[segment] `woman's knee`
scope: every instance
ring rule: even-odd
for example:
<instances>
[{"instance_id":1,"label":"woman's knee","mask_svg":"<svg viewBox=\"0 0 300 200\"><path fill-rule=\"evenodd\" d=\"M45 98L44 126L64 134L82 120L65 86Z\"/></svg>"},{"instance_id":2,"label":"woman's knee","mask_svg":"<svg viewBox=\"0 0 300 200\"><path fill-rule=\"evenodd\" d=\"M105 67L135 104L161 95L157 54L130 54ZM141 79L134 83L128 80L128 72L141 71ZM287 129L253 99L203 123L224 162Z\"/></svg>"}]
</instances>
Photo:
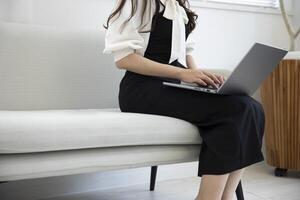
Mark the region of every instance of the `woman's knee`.
<instances>
[{"instance_id":1,"label":"woman's knee","mask_svg":"<svg viewBox=\"0 0 300 200\"><path fill-rule=\"evenodd\" d=\"M243 95L233 95L228 97L226 101L224 107L230 110L235 113L239 113L247 111L249 111L254 104L255 104L254 101L255 101L251 96Z\"/></svg>"},{"instance_id":2,"label":"woman's knee","mask_svg":"<svg viewBox=\"0 0 300 200\"><path fill-rule=\"evenodd\" d=\"M255 120L259 122L261 130L262 133L264 131L265 121L265 113L262 104L251 96L245 96L247 95L243 96L235 96L233 99L234 105L235 103L236 113L241 113L246 116L248 116ZM236 115L241 117L243 115Z\"/></svg>"}]
</instances>

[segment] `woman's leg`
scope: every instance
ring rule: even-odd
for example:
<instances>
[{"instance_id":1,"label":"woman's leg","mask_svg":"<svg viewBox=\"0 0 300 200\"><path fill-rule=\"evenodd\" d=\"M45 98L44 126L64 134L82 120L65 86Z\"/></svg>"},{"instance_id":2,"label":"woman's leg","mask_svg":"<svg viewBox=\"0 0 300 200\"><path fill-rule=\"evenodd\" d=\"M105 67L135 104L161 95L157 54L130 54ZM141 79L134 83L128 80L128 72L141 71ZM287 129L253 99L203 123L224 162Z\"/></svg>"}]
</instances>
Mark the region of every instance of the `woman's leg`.
<instances>
[{"instance_id":1,"label":"woman's leg","mask_svg":"<svg viewBox=\"0 0 300 200\"><path fill-rule=\"evenodd\" d=\"M199 189L199 191L197 195L196 200L233 200L237 186L242 176L245 169L246 168L241 168L243 169L236 170L230 173L229 173L222 175L202 175L201 179L201 183Z\"/></svg>"},{"instance_id":2,"label":"woman's leg","mask_svg":"<svg viewBox=\"0 0 300 200\"><path fill-rule=\"evenodd\" d=\"M229 173L222 175L202 175L201 180L201 182L198 194L195 200L220 200L222 196L227 180L229 176Z\"/></svg>"},{"instance_id":3,"label":"woman's leg","mask_svg":"<svg viewBox=\"0 0 300 200\"><path fill-rule=\"evenodd\" d=\"M262 107L259 103L250 96L238 95L220 95L204 93L165 86L159 81L150 81L138 80L125 82L120 89L119 100L121 110L127 112L145 113L169 116L185 120L195 124L199 128L200 134L203 140L199 157L198 176L204 176L201 182L202 188L199 192L199 200L209 200L214 198L221 199L229 174L242 168L264 160L261 150L262 140L264 129L264 115ZM228 189L232 184L229 183Z\"/></svg>"},{"instance_id":4,"label":"woman's leg","mask_svg":"<svg viewBox=\"0 0 300 200\"><path fill-rule=\"evenodd\" d=\"M222 200L233 200L234 194L235 196L235 191L239 182L240 181L242 176L245 169L246 168L241 168L243 169L236 170L230 173L228 177L227 183L226 183L224 191L222 196Z\"/></svg>"}]
</instances>

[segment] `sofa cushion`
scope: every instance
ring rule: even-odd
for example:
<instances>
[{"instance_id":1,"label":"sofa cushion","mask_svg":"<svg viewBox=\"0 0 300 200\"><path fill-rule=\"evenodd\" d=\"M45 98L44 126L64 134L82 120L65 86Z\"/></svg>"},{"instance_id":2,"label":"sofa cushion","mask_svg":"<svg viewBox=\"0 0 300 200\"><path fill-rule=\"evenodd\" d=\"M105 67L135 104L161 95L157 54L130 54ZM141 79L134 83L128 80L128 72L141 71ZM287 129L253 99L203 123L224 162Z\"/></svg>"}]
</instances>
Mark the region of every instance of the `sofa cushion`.
<instances>
[{"instance_id":1,"label":"sofa cushion","mask_svg":"<svg viewBox=\"0 0 300 200\"><path fill-rule=\"evenodd\" d=\"M42 152L49 151L80 149L106 147L122 146L141 145L148 145L201 144L202 142L198 129L195 125L183 120L166 116L136 113L121 112L118 107L111 109L85 109L43 110L19 111L0 111L0 154L15 153Z\"/></svg>"}]
</instances>

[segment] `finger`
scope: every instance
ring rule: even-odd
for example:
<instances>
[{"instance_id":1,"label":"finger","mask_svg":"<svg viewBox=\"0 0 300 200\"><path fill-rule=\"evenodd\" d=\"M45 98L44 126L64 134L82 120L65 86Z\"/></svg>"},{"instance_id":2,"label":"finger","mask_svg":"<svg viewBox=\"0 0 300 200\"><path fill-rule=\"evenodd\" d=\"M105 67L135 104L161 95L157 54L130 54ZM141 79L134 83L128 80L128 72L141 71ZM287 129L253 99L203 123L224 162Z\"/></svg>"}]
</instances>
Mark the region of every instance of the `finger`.
<instances>
[{"instance_id":1,"label":"finger","mask_svg":"<svg viewBox=\"0 0 300 200\"><path fill-rule=\"evenodd\" d=\"M220 82L221 85L223 83L223 79L221 75L217 75L217 77Z\"/></svg>"},{"instance_id":2,"label":"finger","mask_svg":"<svg viewBox=\"0 0 300 200\"><path fill-rule=\"evenodd\" d=\"M207 72L204 71L204 74L208 76L216 83L220 84L221 83L217 76L211 73Z\"/></svg>"},{"instance_id":3,"label":"finger","mask_svg":"<svg viewBox=\"0 0 300 200\"><path fill-rule=\"evenodd\" d=\"M218 87L213 80L208 77L209 76L204 75L200 78L208 84L214 87L214 88L218 88Z\"/></svg>"},{"instance_id":4,"label":"finger","mask_svg":"<svg viewBox=\"0 0 300 200\"><path fill-rule=\"evenodd\" d=\"M202 86L207 86L207 85L204 81L199 78L199 79L196 80L196 83Z\"/></svg>"},{"instance_id":5,"label":"finger","mask_svg":"<svg viewBox=\"0 0 300 200\"><path fill-rule=\"evenodd\" d=\"M212 74L208 74L208 75L215 83L220 84L221 83L219 79L218 79L216 75Z\"/></svg>"},{"instance_id":6,"label":"finger","mask_svg":"<svg viewBox=\"0 0 300 200\"><path fill-rule=\"evenodd\" d=\"M202 75L201 78L202 80L208 84L213 85L214 83L214 82L211 78L206 75Z\"/></svg>"},{"instance_id":7,"label":"finger","mask_svg":"<svg viewBox=\"0 0 300 200\"><path fill-rule=\"evenodd\" d=\"M227 80L226 79L223 75L222 77L223 83Z\"/></svg>"},{"instance_id":8,"label":"finger","mask_svg":"<svg viewBox=\"0 0 300 200\"><path fill-rule=\"evenodd\" d=\"M198 75L203 75L204 73L203 74L203 70L199 69L196 69L198 73Z\"/></svg>"},{"instance_id":9,"label":"finger","mask_svg":"<svg viewBox=\"0 0 300 200\"><path fill-rule=\"evenodd\" d=\"M224 82L224 77L221 75L216 76L218 77L218 78L221 82L222 85Z\"/></svg>"}]
</instances>

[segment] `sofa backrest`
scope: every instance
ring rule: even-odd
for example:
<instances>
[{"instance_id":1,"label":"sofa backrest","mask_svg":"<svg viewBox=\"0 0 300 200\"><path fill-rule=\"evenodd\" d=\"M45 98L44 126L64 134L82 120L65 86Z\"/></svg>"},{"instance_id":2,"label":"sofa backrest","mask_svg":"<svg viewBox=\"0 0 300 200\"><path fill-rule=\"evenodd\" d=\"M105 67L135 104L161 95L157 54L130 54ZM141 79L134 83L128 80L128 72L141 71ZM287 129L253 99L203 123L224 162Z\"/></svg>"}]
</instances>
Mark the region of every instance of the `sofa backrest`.
<instances>
[{"instance_id":1,"label":"sofa backrest","mask_svg":"<svg viewBox=\"0 0 300 200\"><path fill-rule=\"evenodd\" d=\"M52 109L72 109L115 108L119 107L118 102L119 83L125 72L117 68L114 63L112 55L103 54L105 29L75 29L17 23L0 22L0 110L29 110ZM228 76L230 71L223 69L214 72Z\"/></svg>"},{"instance_id":2,"label":"sofa backrest","mask_svg":"<svg viewBox=\"0 0 300 200\"><path fill-rule=\"evenodd\" d=\"M27 110L50 109L77 109L100 108L107 108L118 107L118 85L125 71L117 68L114 63L111 55L106 55L102 53L104 46L104 29L92 30L63 29L48 26L32 25L16 23L0 23L0 110Z\"/></svg>"}]
</instances>

